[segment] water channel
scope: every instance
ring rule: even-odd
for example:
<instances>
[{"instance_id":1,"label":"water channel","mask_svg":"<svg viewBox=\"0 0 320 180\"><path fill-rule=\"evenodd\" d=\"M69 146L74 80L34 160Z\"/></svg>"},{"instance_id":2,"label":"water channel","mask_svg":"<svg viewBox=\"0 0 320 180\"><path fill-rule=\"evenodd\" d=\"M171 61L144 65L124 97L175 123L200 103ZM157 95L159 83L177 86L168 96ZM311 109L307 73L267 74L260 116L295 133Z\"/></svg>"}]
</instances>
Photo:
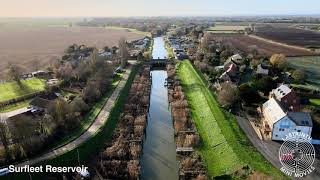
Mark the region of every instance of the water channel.
<instances>
[{"instance_id":1,"label":"water channel","mask_svg":"<svg viewBox=\"0 0 320 180\"><path fill-rule=\"evenodd\" d=\"M176 157L176 149L174 137L174 132L170 108L169 110L168 95L168 89L164 86L166 81L167 76L167 72L164 70L151 70L152 81L152 85L151 92L149 113L148 118L148 125L146 131L146 138L144 142L143 150L143 154L141 160L142 171L141 178L144 180L178 180L178 167ZM153 53L153 59L164 59L167 57L167 53L164 42L163 37L154 38Z\"/></svg>"}]
</instances>

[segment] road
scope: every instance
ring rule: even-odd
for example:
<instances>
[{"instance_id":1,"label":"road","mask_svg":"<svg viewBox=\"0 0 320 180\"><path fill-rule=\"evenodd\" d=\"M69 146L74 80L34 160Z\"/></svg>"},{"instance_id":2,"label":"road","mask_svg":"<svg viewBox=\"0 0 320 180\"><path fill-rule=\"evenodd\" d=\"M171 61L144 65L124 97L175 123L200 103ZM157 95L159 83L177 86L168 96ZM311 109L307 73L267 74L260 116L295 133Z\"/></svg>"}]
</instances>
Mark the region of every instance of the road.
<instances>
[{"instance_id":1,"label":"road","mask_svg":"<svg viewBox=\"0 0 320 180\"><path fill-rule=\"evenodd\" d=\"M52 159L61 155L76 148L80 145L88 140L95 134L104 126L115 103L121 91L124 87L131 72L131 70L132 66L129 66L129 67L124 74L122 79L107 101L103 108L95 120L89 128L80 136L74 140L67 144L54 150L47 153L24 162L17 165L17 166L32 165L36 164L49 159Z\"/></svg>"},{"instance_id":2,"label":"road","mask_svg":"<svg viewBox=\"0 0 320 180\"><path fill-rule=\"evenodd\" d=\"M12 111L4 113L0 113L0 117L1 116L8 118L21 114L27 112L31 110L26 107L25 107L23 108L22 108Z\"/></svg>"},{"instance_id":3,"label":"road","mask_svg":"<svg viewBox=\"0 0 320 180\"><path fill-rule=\"evenodd\" d=\"M251 142L256 148L272 165L280 170L282 166L278 157L278 152L281 145L280 143L272 141L266 141L260 140L250 123L249 120L243 118L238 116L236 116L237 121L239 125L246 134L247 136ZM315 161L313 165L315 167L315 171L314 171L310 174L304 177L303 178L303 179L310 180L320 179L320 161L316 158Z\"/></svg>"}]
</instances>

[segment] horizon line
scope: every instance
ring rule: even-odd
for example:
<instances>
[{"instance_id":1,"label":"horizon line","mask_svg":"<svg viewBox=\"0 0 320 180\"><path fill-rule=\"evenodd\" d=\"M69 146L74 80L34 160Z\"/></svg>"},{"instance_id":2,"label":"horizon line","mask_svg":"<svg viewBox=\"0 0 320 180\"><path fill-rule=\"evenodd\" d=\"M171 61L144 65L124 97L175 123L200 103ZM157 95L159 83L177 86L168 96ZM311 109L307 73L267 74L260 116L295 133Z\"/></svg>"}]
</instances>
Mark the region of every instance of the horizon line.
<instances>
[{"instance_id":1,"label":"horizon line","mask_svg":"<svg viewBox=\"0 0 320 180\"><path fill-rule=\"evenodd\" d=\"M7 18L130 18L147 18L162 17L166 17L170 18L175 17L213 17L213 18L217 17L221 18L222 17L270 17L277 16L282 17L286 16L297 17L306 17L306 16L310 17L316 16L320 16L320 12L319 14L240 14L226 15L220 14L222 15L160 15L150 16L146 15L126 16L89 16L91 15L85 16L0 16L0 19Z\"/></svg>"}]
</instances>

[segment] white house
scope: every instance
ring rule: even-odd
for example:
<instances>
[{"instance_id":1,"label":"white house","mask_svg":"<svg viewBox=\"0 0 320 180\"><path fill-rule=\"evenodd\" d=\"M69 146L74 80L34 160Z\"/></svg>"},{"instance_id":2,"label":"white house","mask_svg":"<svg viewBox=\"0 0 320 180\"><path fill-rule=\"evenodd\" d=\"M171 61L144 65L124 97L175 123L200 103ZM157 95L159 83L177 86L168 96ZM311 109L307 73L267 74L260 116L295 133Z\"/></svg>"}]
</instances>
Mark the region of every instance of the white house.
<instances>
[{"instance_id":1,"label":"white house","mask_svg":"<svg viewBox=\"0 0 320 180\"><path fill-rule=\"evenodd\" d=\"M265 66L261 64L260 63L257 67L257 71L256 72L257 74L268 75L269 73L269 69Z\"/></svg>"},{"instance_id":2,"label":"white house","mask_svg":"<svg viewBox=\"0 0 320 180\"><path fill-rule=\"evenodd\" d=\"M231 59L236 62L240 62L242 60L242 56L240 54L236 54L232 56L231 55Z\"/></svg>"},{"instance_id":3,"label":"white house","mask_svg":"<svg viewBox=\"0 0 320 180\"><path fill-rule=\"evenodd\" d=\"M302 132L311 136L312 129L313 125L311 117L309 113L301 112L287 112L280 104L275 98L270 98L265 104L264 102L262 109L263 117L262 129L265 136L273 140L277 140L281 141L285 138L288 133L293 132Z\"/></svg>"}]
</instances>

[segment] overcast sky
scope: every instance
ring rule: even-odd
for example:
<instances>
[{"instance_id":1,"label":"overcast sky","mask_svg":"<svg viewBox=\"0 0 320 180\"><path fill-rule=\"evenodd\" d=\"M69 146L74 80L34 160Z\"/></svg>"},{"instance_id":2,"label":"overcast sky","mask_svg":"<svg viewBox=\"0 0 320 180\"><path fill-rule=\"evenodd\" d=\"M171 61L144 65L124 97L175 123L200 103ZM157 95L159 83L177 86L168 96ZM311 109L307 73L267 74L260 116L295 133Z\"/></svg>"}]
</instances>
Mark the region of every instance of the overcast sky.
<instances>
[{"instance_id":1,"label":"overcast sky","mask_svg":"<svg viewBox=\"0 0 320 180\"><path fill-rule=\"evenodd\" d=\"M227 15L231 16L236 15L263 15L286 14L284 15L316 14L320 14L320 0L0 0L0 17L57 17L110 16L212 16Z\"/></svg>"}]
</instances>

